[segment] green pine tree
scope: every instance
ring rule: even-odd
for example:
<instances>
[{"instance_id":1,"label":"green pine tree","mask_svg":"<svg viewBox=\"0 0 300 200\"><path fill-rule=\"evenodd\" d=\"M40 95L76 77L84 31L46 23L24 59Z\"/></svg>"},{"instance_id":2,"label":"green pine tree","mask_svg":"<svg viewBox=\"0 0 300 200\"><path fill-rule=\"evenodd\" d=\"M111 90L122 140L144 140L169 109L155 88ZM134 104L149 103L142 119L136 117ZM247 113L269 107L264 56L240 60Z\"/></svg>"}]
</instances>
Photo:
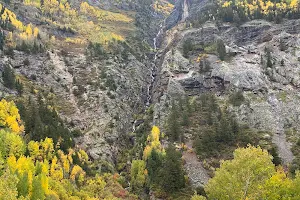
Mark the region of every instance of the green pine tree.
<instances>
[{"instance_id":1,"label":"green pine tree","mask_svg":"<svg viewBox=\"0 0 300 200\"><path fill-rule=\"evenodd\" d=\"M170 113L168 119L167 133L171 140L173 141L177 141L179 139L180 133L179 115L178 108L175 103L175 101L172 101L172 105Z\"/></svg>"},{"instance_id":2,"label":"green pine tree","mask_svg":"<svg viewBox=\"0 0 300 200\"><path fill-rule=\"evenodd\" d=\"M181 158L181 153L177 151L176 150L174 146L171 145L170 144L166 150L166 157L164 163L163 162L162 175L163 179L161 181L161 187L168 193L172 193L176 192L185 187L185 184L184 173Z\"/></svg>"},{"instance_id":3,"label":"green pine tree","mask_svg":"<svg viewBox=\"0 0 300 200\"><path fill-rule=\"evenodd\" d=\"M162 165L162 157L157 151L153 149L151 152L151 153L147 160L147 167L149 179L150 184L155 184L160 182L162 180L159 177L159 170L161 169Z\"/></svg>"},{"instance_id":4,"label":"green pine tree","mask_svg":"<svg viewBox=\"0 0 300 200\"><path fill-rule=\"evenodd\" d=\"M226 50L224 42L220 39L218 40L217 41L217 52L219 56L220 60L224 61L226 56Z\"/></svg>"},{"instance_id":5,"label":"green pine tree","mask_svg":"<svg viewBox=\"0 0 300 200\"><path fill-rule=\"evenodd\" d=\"M15 89L15 76L14 71L11 67L6 65L5 67L4 65L4 69L2 73L3 83L4 81L4 86L10 89Z\"/></svg>"}]
</instances>

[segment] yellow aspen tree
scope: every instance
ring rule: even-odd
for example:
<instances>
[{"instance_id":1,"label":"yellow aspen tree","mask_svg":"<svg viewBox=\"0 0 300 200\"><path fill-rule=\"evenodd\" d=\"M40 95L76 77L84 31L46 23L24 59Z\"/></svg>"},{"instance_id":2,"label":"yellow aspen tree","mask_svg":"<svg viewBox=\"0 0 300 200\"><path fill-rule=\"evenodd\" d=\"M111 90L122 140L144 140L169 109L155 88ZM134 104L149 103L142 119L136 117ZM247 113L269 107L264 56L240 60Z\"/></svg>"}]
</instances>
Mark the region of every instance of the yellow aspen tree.
<instances>
[{"instance_id":1,"label":"yellow aspen tree","mask_svg":"<svg viewBox=\"0 0 300 200\"><path fill-rule=\"evenodd\" d=\"M15 133L19 133L23 132L24 128L24 127L21 123L21 121L19 113L17 108L13 101L9 102L8 102L4 99L3 98L0 102L0 127L4 127L9 128Z\"/></svg>"},{"instance_id":2,"label":"yellow aspen tree","mask_svg":"<svg viewBox=\"0 0 300 200\"><path fill-rule=\"evenodd\" d=\"M63 171L61 167L57 162L58 160L56 156L52 159L52 162L50 168L50 175L53 179L58 180L62 180L63 178Z\"/></svg>"},{"instance_id":3,"label":"yellow aspen tree","mask_svg":"<svg viewBox=\"0 0 300 200\"><path fill-rule=\"evenodd\" d=\"M298 0L291 0L290 4L290 8L294 11L298 10L297 9L298 4Z\"/></svg>"},{"instance_id":4,"label":"yellow aspen tree","mask_svg":"<svg viewBox=\"0 0 300 200\"><path fill-rule=\"evenodd\" d=\"M42 152L42 154L44 158L44 159L51 160L53 158L54 154L54 146L53 139L51 138L46 137L43 142L42 140L40 143L40 144Z\"/></svg>"},{"instance_id":5,"label":"yellow aspen tree","mask_svg":"<svg viewBox=\"0 0 300 200\"><path fill-rule=\"evenodd\" d=\"M33 33L32 30L31 24L28 24L26 27L25 31L29 38L31 37Z\"/></svg>"},{"instance_id":6,"label":"yellow aspen tree","mask_svg":"<svg viewBox=\"0 0 300 200\"><path fill-rule=\"evenodd\" d=\"M36 26L33 31L33 34L36 39L39 33L39 30Z\"/></svg>"},{"instance_id":7,"label":"yellow aspen tree","mask_svg":"<svg viewBox=\"0 0 300 200\"><path fill-rule=\"evenodd\" d=\"M68 148L68 153L67 157L71 165L72 163L73 165L73 160L72 156L73 156L75 152L71 147L69 150Z\"/></svg>"},{"instance_id":8,"label":"yellow aspen tree","mask_svg":"<svg viewBox=\"0 0 300 200\"><path fill-rule=\"evenodd\" d=\"M38 159L39 155L40 157L39 143L35 141L30 141L27 146L28 152L29 150L29 156L30 154L31 158L36 159Z\"/></svg>"},{"instance_id":9,"label":"yellow aspen tree","mask_svg":"<svg viewBox=\"0 0 300 200\"><path fill-rule=\"evenodd\" d=\"M47 175L42 173L41 176L41 186L45 193L46 194L48 194L49 190L49 181L47 176L45 176Z\"/></svg>"},{"instance_id":10,"label":"yellow aspen tree","mask_svg":"<svg viewBox=\"0 0 300 200\"><path fill-rule=\"evenodd\" d=\"M73 181L75 181L76 177L78 177L82 174L84 177L85 173L81 167L77 165L75 165L72 169L70 176L70 179Z\"/></svg>"},{"instance_id":11,"label":"yellow aspen tree","mask_svg":"<svg viewBox=\"0 0 300 200\"><path fill-rule=\"evenodd\" d=\"M153 149L159 152L163 152L163 150L160 141L160 131L158 127L157 126L153 126L150 134L147 138L147 142L148 144L145 148L143 154L143 156L144 160L148 160L147 159L151 153L151 152Z\"/></svg>"}]
</instances>

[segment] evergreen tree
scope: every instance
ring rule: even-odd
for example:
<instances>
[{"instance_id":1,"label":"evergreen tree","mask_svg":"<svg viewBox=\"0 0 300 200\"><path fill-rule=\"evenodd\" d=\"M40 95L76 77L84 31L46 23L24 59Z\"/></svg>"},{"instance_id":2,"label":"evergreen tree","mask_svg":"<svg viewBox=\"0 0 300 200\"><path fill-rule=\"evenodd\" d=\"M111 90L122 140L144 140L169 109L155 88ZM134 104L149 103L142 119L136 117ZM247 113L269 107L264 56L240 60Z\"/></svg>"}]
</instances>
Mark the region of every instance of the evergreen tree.
<instances>
[{"instance_id":1,"label":"evergreen tree","mask_svg":"<svg viewBox=\"0 0 300 200\"><path fill-rule=\"evenodd\" d=\"M163 162L162 175L163 179L161 181L161 187L168 193L173 193L185 187L184 171L183 170L181 158L181 153L177 151L176 150L174 146L171 145L170 144L166 150L166 157L164 163Z\"/></svg>"},{"instance_id":2,"label":"evergreen tree","mask_svg":"<svg viewBox=\"0 0 300 200\"><path fill-rule=\"evenodd\" d=\"M18 176L19 180L18 184L17 185L18 195L21 196L26 197L28 195L29 191L29 186L28 173L24 172L25 173L21 174Z\"/></svg>"},{"instance_id":3,"label":"evergreen tree","mask_svg":"<svg viewBox=\"0 0 300 200\"><path fill-rule=\"evenodd\" d=\"M5 38L3 31L0 31L0 50L4 51L3 50L3 49L5 42L4 44Z\"/></svg>"},{"instance_id":4,"label":"evergreen tree","mask_svg":"<svg viewBox=\"0 0 300 200\"><path fill-rule=\"evenodd\" d=\"M226 50L224 42L220 39L218 40L217 41L217 50L220 60L224 61L226 56Z\"/></svg>"},{"instance_id":5,"label":"evergreen tree","mask_svg":"<svg viewBox=\"0 0 300 200\"><path fill-rule=\"evenodd\" d=\"M178 118L179 114L178 109L176 105L174 99L172 102L172 105L168 120L167 133L171 140L173 141L177 141L179 138L180 134L180 130L179 117Z\"/></svg>"},{"instance_id":6,"label":"evergreen tree","mask_svg":"<svg viewBox=\"0 0 300 200\"><path fill-rule=\"evenodd\" d=\"M5 65L4 68L3 73L2 71L2 76L4 84L4 86L10 89L15 89L15 77L14 70L9 66Z\"/></svg>"},{"instance_id":7,"label":"evergreen tree","mask_svg":"<svg viewBox=\"0 0 300 200\"><path fill-rule=\"evenodd\" d=\"M272 68L273 65L272 60L271 53L267 48L266 52L267 60L267 68Z\"/></svg>"},{"instance_id":8,"label":"evergreen tree","mask_svg":"<svg viewBox=\"0 0 300 200\"><path fill-rule=\"evenodd\" d=\"M19 81L21 80L17 79L15 85L17 91L19 95L22 95L23 91L23 84Z\"/></svg>"},{"instance_id":9,"label":"evergreen tree","mask_svg":"<svg viewBox=\"0 0 300 200\"><path fill-rule=\"evenodd\" d=\"M282 162L280 157L279 157L277 148L273 146L269 151L270 155L271 154L273 158L272 163L273 161L273 165L274 164L277 166L281 164L281 162Z\"/></svg>"},{"instance_id":10,"label":"evergreen tree","mask_svg":"<svg viewBox=\"0 0 300 200\"><path fill-rule=\"evenodd\" d=\"M182 113L182 126L189 126L189 122L190 124L189 119L189 114L187 110L185 108Z\"/></svg>"},{"instance_id":11,"label":"evergreen tree","mask_svg":"<svg viewBox=\"0 0 300 200\"><path fill-rule=\"evenodd\" d=\"M183 56L187 58L188 57L188 53L193 50L193 46L192 41L191 39L186 39L188 40L184 41L182 48L183 48Z\"/></svg>"},{"instance_id":12,"label":"evergreen tree","mask_svg":"<svg viewBox=\"0 0 300 200\"><path fill-rule=\"evenodd\" d=\"M47 181L48 183L47 177L43 174L39 174L39 175L34 177L32 183L32 192L31 199L34 200L38 200L36 199L43 200L45 199L45 190L49 187L48 186ZM46 186L47 188L43 188Z\"/></svg>"},{"instance_id":13,"label":"evergreen tree","mask_svg":"<svg viewBox=\"0 0 300 200\"><path fill-rule=\"evenodd\" d=\"M161 169L162 165L162 158L161 154L160 154L154 149L152 149L151 153L147 160L147 167L149 179L150 184L156 184L160 182L161 180L159 176L159 170Z\"/></svg>"},{"instance_id":14,"label":"evergreen tree","mask_svg":"<svg viewBox=\"0 0 300 200\"><path fill-rule=\"evenodd\" d=\"M281 66L284 66L285 64L283 58L280 63Z\"/></svg>"},{"instance_id":15,"label":"evergreen tree","mask_svg":"<svg viewBox=\"0 0 300 200\"><path fill-rule=\"evenodd\" d=\"M34 43L32 47L32 53L36 54L37 53L40 51L39 47L35 39L34 42Z\"/></svg>"}]
</instances>

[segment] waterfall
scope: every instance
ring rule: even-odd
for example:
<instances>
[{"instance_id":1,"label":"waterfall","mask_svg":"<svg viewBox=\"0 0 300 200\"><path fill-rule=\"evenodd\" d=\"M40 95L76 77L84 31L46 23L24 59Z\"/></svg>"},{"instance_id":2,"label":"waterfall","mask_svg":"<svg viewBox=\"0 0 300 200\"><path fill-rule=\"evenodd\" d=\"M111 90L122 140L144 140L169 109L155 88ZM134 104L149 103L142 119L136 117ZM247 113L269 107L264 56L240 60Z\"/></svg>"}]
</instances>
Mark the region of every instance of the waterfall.
<instances>
[{"instance_id":1,"label":"waterfall","mask_svg":"<svg viewBox=\"0 0 300 200\"><path fill-rule=\"evenodd\" d=\"M147 97L146 106L149 106L151 104L152 96L152 91L155 80L156 74L157 69L156 64L158 53L157 48L157 44L159 37L161 37L162 34L164 29L164 24L163 22L160 26L160 29L156 35L153 39L153 43L154 51L155 53L153 63L152 61L150 72L151 76L151 80L147 87Z\"/></svg>"},{"instance_id":2,"label":"waterfall","mask_svg":"<svg viewBox=\"0 0 300 200\"><path fill-rule=\"evenodd\" d=\"M183 6L182 21L183 22L186 20L189 15L188 3L186 2L189 0L184 0Z\"/></svg>"},{"instance_id":3,"label":"waterfall","mask_svg":"<svg viewBox=\"0 0 300 200\"><path fill-rule=\"evenodd\" d=\"M155 81L157 71L156 62L158 58L158 43L159 39L162 35L164 31L165 27L165 23L166 21L164 19L163 23L160 24L158 33L156 35L153 39L154 57L153 61L151 64L150 73L151 79L148 85L147 86L147 93L146 106L149 107L152 102L152 92ZM184 1L183 6L182 21L185 21L189 14L187 0L182 0ZM136 129L136 124L137 120L135 120L132 127L133 131L134 133Z\"/></svg>"}]
</instances>

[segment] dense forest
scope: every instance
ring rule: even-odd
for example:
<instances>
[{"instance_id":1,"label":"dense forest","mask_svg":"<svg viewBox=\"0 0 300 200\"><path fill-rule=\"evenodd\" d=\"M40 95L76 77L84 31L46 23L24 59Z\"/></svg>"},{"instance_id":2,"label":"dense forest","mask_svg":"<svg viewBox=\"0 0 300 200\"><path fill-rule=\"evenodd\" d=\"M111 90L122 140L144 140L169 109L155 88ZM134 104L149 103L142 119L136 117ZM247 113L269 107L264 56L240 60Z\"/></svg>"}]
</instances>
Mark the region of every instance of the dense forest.
<instances>
[{"instance_id":1,"label":"dense forest","mask_svg":"<svg viewBox=\"0 0 300 200\"><path fill-rule=\"evenodd\" d=\"M214 3L204 12L198 14L198 17L194 18L193 22L196 26L208 20L216 19L225 22L232 22L240 25L245 22L257 19L264 19L269 21L273 21L279 24L284 19L299 19L299 2L296 0L281 1L275 0L256 0L246 1L242 0L226 1L221 1L213 1ZM215 9L218 12L214 12Z\"/></svg>"},{"instance_id":2,"label":"dense forest","mask_svg":"<svg viewBox=\"0 0 300 200\"><path fill-rule=\"evenodd\" d=\"M38 141L31 140L27 141L23 134L24 128L24 123L21 119L16 105L11 101L7 101L3 99L0 103L1 123L1 176L0 193L1 199L119 199L134 199L138 197L128 193L120 184L122 180L118 174L102 174L92 175L91 162L85 152L80 149L69 148L67 152L61 150L60 144L47 137ZM281 166L275 166L272 162L272 157L267 151L260 148L249 145L244 148L235 149L233 159L222 162L220 168L216 170L215 175L208 183L202 192L203 197L196 194L191 199L205 199L204 195L209 199L239 199L247 197L253 199L299 199L300 173L296 173L295 178L290 178ZM170 144L165 150L161 144L161 134L159 128L154 126L146 141L142 160L133 160L130 173L130 191L138 195L143 195L146 188L150 188L159 196L173 195L180 191L184 191L187 184L182 166L181 154Z\"/></svg>"}]
</instances>

